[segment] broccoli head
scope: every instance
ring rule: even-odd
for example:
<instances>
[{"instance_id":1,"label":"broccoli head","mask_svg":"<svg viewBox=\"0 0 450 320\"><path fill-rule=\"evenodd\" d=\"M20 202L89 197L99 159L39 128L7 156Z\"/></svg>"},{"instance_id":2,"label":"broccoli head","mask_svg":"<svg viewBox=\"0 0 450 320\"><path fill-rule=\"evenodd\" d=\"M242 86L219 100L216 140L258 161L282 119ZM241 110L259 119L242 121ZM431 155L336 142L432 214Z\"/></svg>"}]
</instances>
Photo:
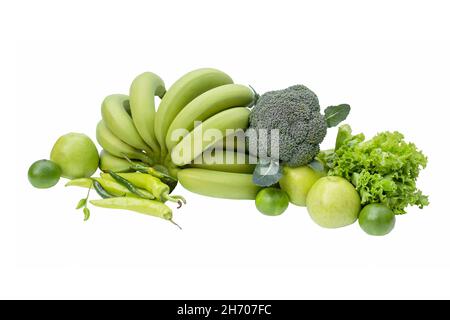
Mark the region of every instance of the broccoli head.
<instances>
[{"instance_id":1,"label":"broccoli head","mask_svg":"<svg viewBox=\"0 0 450 320\"><path fill-rule=\"evenodd\" d=\"M319 151L319 145L323 140L327 131L327 123L324 116L320 112L320 108L319 101L316 94L303 85L295 85L283 90L271 91L264 94L260 97L251 112L249 129L254 129L257 138L260 133L258 129L265 129L268 135L267 145L260 145L260 139L247 139L250 150L258 150L258 155L261 156L261 150L269 157L275 157L270 153L271 141L270 130L275 129L279 129L279 140L278 145L279 159L286 165L295 167L307 164L312 161Z\"/></svg>"}]
</instances>

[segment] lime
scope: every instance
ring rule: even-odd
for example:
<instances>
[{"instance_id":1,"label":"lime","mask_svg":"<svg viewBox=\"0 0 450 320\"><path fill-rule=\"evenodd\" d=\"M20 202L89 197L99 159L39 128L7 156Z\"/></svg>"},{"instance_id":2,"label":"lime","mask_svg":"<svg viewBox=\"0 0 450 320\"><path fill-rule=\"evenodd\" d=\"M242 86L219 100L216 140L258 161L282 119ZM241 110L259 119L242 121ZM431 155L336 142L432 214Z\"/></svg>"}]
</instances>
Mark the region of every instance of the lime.
<instances>
[{"instance_id":1,"label":"lime","mask_svg":"<svg viewBox=\"0 0 450 320\"><path fill-rule=\"evenodd\" d=\"M61 167L63 177L71 179L86 177L90 177L97 169L99 161L99 155L96 146L90 138L84 134L78 133L70 133L60 137L56 142L51 152L50 158Z\"/></svg>"},{"instance_id":2,"label":"lime","mask_svg":"<svg viewBox=\"0 0 450 320\"><path fill-rule=\"evenodd\" d=\"M33 163L30 167L28 171L28 178L30 182L34 187L39 188L49 188L57 184L61 176L61 168L55 163L49 160L43 160L39 160Z\"/></svg>"},{"instance_id":3,"label":"lime","mask_svg":"<svg viewBox=\"0 0 450 320\"><path fill-rule=\"evenodd\" d=\"M359 217L359 225L364 231L370 235L379 236L385 235L391 232L395 225L396 220L395 215L391 209L386 206L382 204L374 203L365 206L361 211Z\"/></svg>"},{"instance_id":4,"label":"lime","mask_svg":"<svg viewBox=\"0 0 450 320\"><path fill-rule=\"evenodd\" d=\"M289 199L287 195L283 190L271 187L272 188L266 188L259 191L256 197L255 203L258 210L265 215L274 216L282 214L287 208L289 204Z\"/></svg>"}]
</instances>

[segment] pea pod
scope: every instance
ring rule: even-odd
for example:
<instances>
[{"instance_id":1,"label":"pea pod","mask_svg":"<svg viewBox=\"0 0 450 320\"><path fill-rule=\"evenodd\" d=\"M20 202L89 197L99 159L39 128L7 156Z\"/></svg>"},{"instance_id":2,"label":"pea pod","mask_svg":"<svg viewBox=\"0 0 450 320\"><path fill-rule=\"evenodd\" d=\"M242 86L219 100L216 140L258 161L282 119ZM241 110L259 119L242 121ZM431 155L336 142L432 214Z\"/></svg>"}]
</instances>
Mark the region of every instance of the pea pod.
<instances>
[{"instance_id":1,"label":"pea pod","mask_svg":"<svg viewBox=\"0 0 450 320\"><path fill-rule=\"evenodd\" d=\"M134 211L139 213L164 219L169 221L179 227L172 219L172 210L165 204L155 200L151 200L138 198L120 197L113 198L104 199L96 200L92 200L89 202L93 205L104 208L119 209Z\"/></svg>"},{"instance_id":2,"label":"pea pod","mask_svg":"<svg viewBox=\"0 0 450 320\"><path fill-rule=\"evenodd\" d=\"M170 201L178 203L179 207L187 201L181 196L173 196L169 194L170 190L169 186L165 184L159 179L151 175L138 172L133 173L122 173L116 174L125 179L137 187L144 189L152 193L155 197L161 201ZM101 173L101 177L105 179L110 180L115 179L109 174Z\"/></svg>"}]
</instances>

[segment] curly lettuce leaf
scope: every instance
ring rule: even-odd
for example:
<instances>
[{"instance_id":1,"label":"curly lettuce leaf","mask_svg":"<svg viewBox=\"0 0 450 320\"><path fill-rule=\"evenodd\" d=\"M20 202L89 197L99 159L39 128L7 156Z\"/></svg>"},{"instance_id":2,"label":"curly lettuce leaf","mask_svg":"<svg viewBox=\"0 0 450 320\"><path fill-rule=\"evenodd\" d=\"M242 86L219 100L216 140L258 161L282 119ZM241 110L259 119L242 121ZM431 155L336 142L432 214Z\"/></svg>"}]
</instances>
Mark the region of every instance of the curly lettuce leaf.
<instances>
[{"instance_id":1,"label":"curly lettuce leaf","mask_svg":"<svg viewBox=\"0 0 450 320\"><path fill-rule=\"evenodd\" d=\"M370 140L365 141L364 134L351 135L351 128L345 124L339 131L335 150L331 152L321 153L318 158L328 169L328 174L345 178L353 184L360 195L362 205L373 203L382 203L388 206L397 214L406 213L405 208L410 205L415 205L421 208L429 204L428 199L417 187L416 183L420 170L426 167L427 157L412 143L405 142L402 134L398 132L383 132L378 134Z\"/></svg>"}]
</instances>

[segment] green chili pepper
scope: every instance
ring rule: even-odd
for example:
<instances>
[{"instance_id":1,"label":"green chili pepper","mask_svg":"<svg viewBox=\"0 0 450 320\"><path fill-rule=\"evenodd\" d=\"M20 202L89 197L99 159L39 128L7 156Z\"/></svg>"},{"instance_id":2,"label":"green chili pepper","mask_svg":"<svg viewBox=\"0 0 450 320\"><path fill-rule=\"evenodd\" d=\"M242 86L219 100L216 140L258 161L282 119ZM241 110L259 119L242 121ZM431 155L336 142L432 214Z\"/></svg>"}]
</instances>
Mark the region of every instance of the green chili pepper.
<instances>
[{"instance_id":1,"label":"green chili pepper","mask_svg":"<svg viewBox=\"0 0 450 320\"><path fill-rule=\"evenodd\" d=\"M178 208L181 207L184 202L185 205L186 201L182 196L173 196L169 195L170 191L169 186L165 184L155 177L148 174L137 172L134 173L123 173L117 174L139 188L142 188L150 192L158 199L162 201L170 201L178 203ZM113 179L112 175L106 174L101 174L101 177L108 179Z\"/></svg>"},{"instance_id":2,"label":"green chili pepper","mask_svg":"<svg viewBox=\"0 0 450 320\"><path fill-rule=\"evenodd\" d=\"M139 190L133 183L124 178L118 174L112 171L108 171L108 174L117 182L125 187L132 193L142 198L146 198L146 196L142 193Z\"/></svg>"},{"instance_id":3,"label":"green chili pepper","mask_svg":"<svg viewBox=\"0 0 450 320\"><path fill-rule=\"evenodd\" d=\"M75 186L89 188L92 184L92 180L98 181L105 190L110 194L117 197L119 196L140 197L132 193L126 188L122 185L113 180L105 179L98 177L92 178L85 178L75 179L68 182L65 186ZM139 192L149 199L154 199L155 197L149 192L147 190L139 189Z\"/></svg>"},{"instance_id":4,"label":"green chili pepper","mask_svg":"<svg viewBox=\"0 0 450 320\"><path fill-rule=\"evenodd\" d=\"M181 229L172 219L172 210L165 204L155 200L151 200L139 198L119 197L104 199L96 200L91 200L90 203L96 206L105 208L129 210L148 215L161 218L167 220L176 225Z\"/></svg>"},{"instance_id":5,"label":"green chili pepper","mask_svg":"<svg viewBox=\"0 0 450 320\"><path fill-rule=\"evenodd\" d=\"M121 196L138 197L142 197L146 199L155 199L155 198L151 193L146 190L137 188L138 194L134 193L129 190L124 186L117 182L113 180L109 180L101 178L94 178L99 181L105 189L106 190L110 193L116 196Z\"/></svg>"},{"instance_id":6,"label":"green chili pepper","mask_svg":"<svg viewBox=\"0 0 450 320\"><path fill-rule=\"evenodd\" d=\"M150 175L159 179L165 184L169 185L169 193L170 193L174 190L176 186L178 181L174 178L169 175L155 169L156 168L144 166L139 164L135 164L129 167L132 168L130 169L143 173L150 174Z\"/></svg>"},{"instance_id":7,"label":"green chili pepper","mask_svg":"<svg viewBox=\"0 0 450 320\"><path fill-rule=\"evenodd\" d=\"M115 196L106 191L103 187L98 181L94 180L93 181L93 186L98 195L104 199L109 198L111 198Z\"/></svg>"},{"instance_id":8,"label":"green chili pepper","mask_svg":"<svg viewBox=\"0 0 450 320\"><path fill-rule=\"evenodd\" d=\"M92 179L88 178L80 178L78 179L74 179L69 181L65 184L66 188L68 186L76 186L80 187L89 188L92 186Z\"/></svg>"},{"instance_id":9,"label":"green chili pepper","mask_svg":"<svg viewBox=\"0 0 450 320\"><path fill-rule=\"evenodd\" d=\"M158 178L164 183L168 185L170 189L169 192L170 193L174 190L177 185L178 181L173 177L168 174L168 169L161 165L156 165L154 167L150 167L145 165L134 162L128 158L126 157L125 156L126 160L130 163L130 171L137 171L142 173L146 173ZM160 169L156 169L157 166L161 168ZM165 172L161 171L164 170Z\"/></svg>"}]
</instances>

